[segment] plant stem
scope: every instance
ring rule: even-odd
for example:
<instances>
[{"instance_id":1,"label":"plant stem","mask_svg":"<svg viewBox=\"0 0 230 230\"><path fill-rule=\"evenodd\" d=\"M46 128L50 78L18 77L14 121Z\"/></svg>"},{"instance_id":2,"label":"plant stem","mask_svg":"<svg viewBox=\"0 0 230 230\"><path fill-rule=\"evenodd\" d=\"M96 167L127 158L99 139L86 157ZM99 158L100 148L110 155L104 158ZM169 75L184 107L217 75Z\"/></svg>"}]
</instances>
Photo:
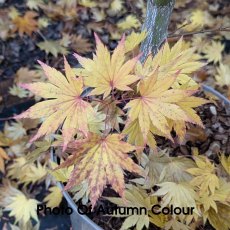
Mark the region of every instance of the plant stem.
<instances>
[{"instance_id":1,"label":"plant stem","mask_svg":"<svg viewBox=\"0 0 230 230\"><path fill-rule=\"evenodd\" d=\"M174 6L175 0L148 0L147 5L147 9L146 18L142 28L142 30L146 30L148 34L146 38L143 42L141 46L141 50L143 54L141 58L141 62L145 61L147 56L151 53L154 55L158 52L160 46L164 41L167 37L168 26L170 21L170 17Z\"/></svg>"}]
</instances>

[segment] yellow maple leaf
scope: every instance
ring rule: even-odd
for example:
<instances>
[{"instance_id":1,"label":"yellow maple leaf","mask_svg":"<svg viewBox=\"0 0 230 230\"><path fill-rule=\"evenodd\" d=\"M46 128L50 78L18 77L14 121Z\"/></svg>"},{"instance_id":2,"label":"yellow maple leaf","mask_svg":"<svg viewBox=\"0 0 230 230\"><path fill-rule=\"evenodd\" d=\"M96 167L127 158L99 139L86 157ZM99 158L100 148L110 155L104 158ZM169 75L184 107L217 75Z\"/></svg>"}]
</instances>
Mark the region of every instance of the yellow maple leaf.
<instances>
[{"instance_id":1,"label":"yellow maple leaf","mask_svg":"<svg viewBox=\"0 0 230 230\"><path fill-rule=\"evenodd\" d=\"M16 27L15 30L16 31L18 30L20 36L23 36L24 33L29 35L30 37L32 33L32 32L36 31L38 27L38 24L36 20L35 21L35 17L37 17L37 13L32 11L27 11L23 17L19 16L18 16L13 19L13 23L14 23Z\"/></svg>"},{"instance_id":2,"label":"yellow maple leaf","mask_svg":"<svg viewBox=\"0 0 230 230\"><path fill-rule=\"evenodd\" d=\"M197 168L193 168L187 169L187 173L188 172L195 177L189 182L194 186L195 186L199 189L199 193L201 196L207 194L214 194L216 189L218 189L220 185L219 183L219 179L215 173L216 167L215 169L215 165L210 162L207 157L201 156L194 156L195 161L197 165Z\"/></svg>"},{"instance_id":3,"label":"yellow maple leaf","mask_svg":"<svg viewBox=\"0 0 230 230\"><path fill-rule=\"evenodd\" d=\"M9 88L9 94L14 95L12 96L16 96L20 98L24 98L28 97L28 91L25 90L19 86L15 85L13 85L13 86Z\"/></svg>"},{"instance_id":4,"label":"yellow maple leaf","mask_svg":"<svg viewBox=\"0 0 230 230\"><path fill-rule=\"evenodd\" d=\"M203 51L205 55L204 58L205 58L209 61L207 62L212 62L217 63L221 61L222 59L222 52L223 52L225 47L223 43L222 45L221 42L217 41L212 41L211 43L206 46L205 46Z\"/></svg>"},{"instance_id":5,"label":"yellow maple leaf","mask_svg":"<svg viewBox=\"0 0 230 230\"><path fill-rule=\"evenodd\" d=\"M68 182L64 189L69 189L76 185L78 185L85 180L88 182L89 196L91 200L93 208L95 205L97 200L99 199L106 184L110 184L115 191L121 196L123 197L125 187L123 171L124 170L141 174L142 172L140 167L136 164L133 161L128 155L127 153L135 150L136 148L125 142L121 140L123 137L123 135L115 134L108 135L107 137L102 137L96 134L92 134L89 138L73 142L73 144L70 143L70 149L74 148L73 152L57 169L69 166L74 164L75 167L71 174Z\"/></svg>"},{"instance_id":6,"label":"yellow maple leaf","mask_svg":"<svg viewBox=\"0 0 230 230\"><path fill-rule=\"evenodd\" d=\"M11 197L11 202L5 208L6 211L10 211L9 216L14 216L17 222L22 221L24 225L25 224L30 221L31 216L34 220L38 221L37 212L37 206L39 203L40 202L34 199L29 199L22 193L20 194L15 195L17 196Z\"/></svg>"},{"instance_id":7,"label":"yellow maple leaf","mask_svg":"<svg viewBox=\"0 0 230 230\"><path fill-rule=\"evenodd\" d=\"M38 25L39 29L42 29L47 27L50 23L49 19L45 17L40 17L38 20Z\"/></svg>"},{"instance_id":8,"label":"yellow maple leaf","mask_svg":"<svg viewBox=\"0 0 230 230\"><path fill-rule=\"evenodd\" d=\"M168 76L174 76L177 72L178 76L173 86L175 88L179 88L184 85L185 85L191 89L197 89L198 87L197 83L189 75L203 66L205 65L199 61L199 56L195 52L195 48L185 48L184 45L182 37L175 45L170 48L168 41L164 44L157 54L153 57L150 55L145 62L144 65L137 65L136 71L135 73L142 78L149 77L154 69L159 68L159 77L164 78Z\"/></svg>"},{"instance_id":9,"label":"yellow maple leaf","mask_svg":"<svg viewBox=\"0 0 230 230\"><path fill-rule=\"evenodd\" d=\"M156 196L163 196L162 201L162 207L166 207L168 205L172 205L175 207L194 207L194 212L198 212L196 208L196 203L197 195L196 193L191 186L187 183L184 183L164 182L156 185L160 187L154 194Z\"/></svg>"},{"instance_id":10,"label":"yellow maple leaf","mask_svg":"<svg viewBox=\"0 0 230 230\"><path fill-rule=\"evenodd\" d=\"M218 212L218 208L217 207L218 203L220 203L230 205L230 197L229 199L230 193L230 183L229 183L222 179L220 179L220 187L217 189L216 189L214 194L209 194L207 193L202 195L199 199L198 205L200 203L202 204L203 212L205 213L209 211L210 209L214 209L217 213Z\"/></svg>"},{"instance_id":11,"label":"yellow maple leaf","mask_svg":"<svg viewBox=\"0 0 230 230\"><path fill-rule=\"evenodd\" d=\"M104 94L104 98L109 95L112 90L117 89L123 91L127 91L132 89L127 86L133 83L139 79L137 76L131 74L134 67L139 57L138 56L126 62L125 61L125 37L124 35L117 47L111 56L110 53L100 40L95 33L95 37L97 46L96 55L94 55L93 60L86 58L84 58L77 54L75 56L83 68L85 79L84 77L84 82L87 86L95 88L89 95L95 95Z\"/></svg>"},{"instance_id":12,"label":"yellow maple leaf","mask_svg":"<svg viewBox=\"0 0 230 230\"><path fill-rule=\"evenodd\" d=\"M44 180L47 174L47 172L46 168L39 163L37 165L33 163L28 163L25 157L18 157L17 159L16 157L13 163L9 165L7 175L11 178L16 179L20 182L18 183L23 183L26 185L31 183L33 184L39 181Z\"/></svg>"},{"instance_id":13,"label":"yellow maple leaf","mask_svg":"<svg viewBox=\"0 0 230 230\"><path fill-rule=\"evenodd\" d=\"M193 11L192 12L188 21L184 22L184 24L189 24L183 27L183 29L187 31L192 31L196 29L200 29L205 26L212 26L214 23L215 22L213 18L208 11L200 10L201 9L197 9Z\"/></svg>"},{"instance_id":14,"label":"yellow maple leaf","mask_svg":"<svg viewBox=\"0 0 230 230\"><path fill-rule=\"evenodd\" d=\"M0 187L0 206L3 207L3 211L10 212L8 216L14 216L17 224L18 222L24 226L29 223L31 218L32 218L38 222L38 219L36 211L37 207L38 201L34 199L30 199L25 196L16 186L7 179L3 178L2 183Z\"/></svg>"},{"instance_id":15,"label":"yellow maple leaf","mask_svg":"<svg viewBox=\"0 0 230 230\"><path fill-rule=\"evenodd\" d=\"M147 32L145 31L140 32L142 33L137 33L133 31L129 36L127 36L125 43L125 48L126 52L132 51L135 48L146 38L147 34Z\"/></svg>"},{"instance_id":16,"label":"yellow maple leaf","mask_svg":"<svg viewBox=\"0 0 230 230\"><path fill-rule=\"evenodd\" d=\"M37 133L30 141L33 141L44 135L47 135L53 133L62 125L62 128L64 140L64 145L65 147L75 134L77 130L86 135L89 129L88 124L88 117L94 115L94 110L89 103L85 101L81 98L81 94L83 91L83 81L81 77L77 78L65 58L65 67L66 77L60 72L53 68L52 68L41 62L40 63L45 73L48 78L49 82L45 83L42 82L29 84L23 84L22 86L32 92L36 95L49 99L45 101L38 103L30 108L26 111L21 114L16 116L15 119L26 118L45 118L45 120L42 124Z\"/></svg>"},{"instance_id":17,"label":"yellow maple leaf","mask_svg":"<svg viewBox=\"0 0 230 230\"><path fill-rule=\"evenodd\" d=\"M67 182L70 176L70 175L74 168L74 166L71 166L67 168L61 168L57 170L49 170L49 172L55 179L56 180L62 182ZM58 165L54 162L50 162L51 168L54 169L58 167Z\"/></svg>"},{"instance_id":18,"label":"yellow maple leaf","mask_svg":"<svg viewBox=\"0 0 230 230\"><path fill-rule=\"evenodd\" d=\"M53 208L58 207L60 204L62 200L63 195L61 189L59 187L55 186L49 188L49 193L50 191L49 195L46 196L43 201L46 202L48 207Z\"/></svg>"},{"instance_id":19,"label":"yellow maple leaf","mask_svg":"<svg viewBox=\"0 0 230 230\"><path fill-rule=\"evenodd\" d=\"M207 44L207 40L205 38L205 34L199 34L192 36L191 41L191 46L195 48L196 48L197 52L199 53L203 53L204 48Z\"/></svg>"},{"instance_id":20,"label":"yellow maple leaf","mask_svg":"<svg viewBox=\"0 0 230 230\"><path fill-rule=\"evenodd\" d=\"M203 104L205 100L200 98L192 97L191 96L192 91L190 91L179 89L170 89L175 81L177 76L171 76L163 78L158 79L158 70L157 70L146 80L141 81L139 88L140 93L140 97L136 99L130 101L125 107L131 109L127 112L131 122L126 125L126 130L125 128L124 133L129 135L129 141L133 144L134 137L138 135L142 135L144 144L148 144L153 148L157 147L155 141L151 140L152 136L152 133L159 134L168 138L172 139L170 134L171 130L169 125L168 118L174 121L189 122L201 125L202 127L202 123L199 117L193 109L193 107Z\"/></svg>"},{"instance_id":21,"label":"yellow maple leaf","mask_svg":"<svg viewBox=\"0 0 230 230\"><path fill-rule=\"evenodd\" d=\"M118 23L117 25L119 29L121 29L123 31L133 28L135 29L139 28L141 24L140 23L140 22L136 17L135 15L127 15L125 19L119 22Z\"/></svg>"},{"instance_id":22,"label":"yellow maple leaf","mask_svg":"<svg viewBox=\"0 0 230 230\"><path fill-rule=\"evenodd\" d=\"M152 210L151 210L154 205L158 204L158 201L156 196L149 195L146 190L143 189L130 184L126 184L125 197L126 202L124 204L124 200L120 198L116 197L106 197L106 199L120 207L133 207L131 208L138 207L142 207L146 208L147 212L146 215L142 213L141 215L133 214L134 215L129 215L125 220L122 225L122 230L130 229L131 227L135 226L137 227L135 228L140 230L144 228L145 225L148 230L150 222L161 228L162 228L167 220L167 216L163 215L162 213L158 215L153 214Z\"/></svg>"},{"instance_id":23,"label":"yellow maple leaf","mask_svg":"<svg viewBox=\"0 0 230 230\"><path fill-rule=\"evenodd\" d=\"M23 124L20 120L19 122L12 122L10 123L6 122L4 128L4 133L6 137L11 139L14 140L21 139L26 135L26 131L24 127L23 128Z\"/></svg>"},{"instance_id":24,"label":"yellow maple leaf","mask_svg":"<svg viewBox=\"0 0 230 230\"><path fill-rule=\"evenodd\" d=\"M92 19L93 17L94 21L99 22L105 20L106 16L105 11L104 10L100 10L96 8L93 8L91 11L93 15L92 14Z\"/></svg>"},{"instance_id":25,"label":"yellow maple leaf","mask_svg":"<svg viewBox=\"0 0 230 230\"><path fill-rule=\"evenodd\" d=\"M124 3L123 0L113 0L111 3L110 7L110 11L113 13L117 13L121 11Z\"/></svg>"},{"instance_id":26,"label":"yellow maple leaf","mask_svg":"<svg viewBox=\"0 0 230 230\"><path fill-rule=\"evenodd\" d=\"M27 5L29 9L34 10L32 9L37 10L38 10L40 6L43 2L43 0L27 0L26 5Z\"/></svg>"}]
</instances>

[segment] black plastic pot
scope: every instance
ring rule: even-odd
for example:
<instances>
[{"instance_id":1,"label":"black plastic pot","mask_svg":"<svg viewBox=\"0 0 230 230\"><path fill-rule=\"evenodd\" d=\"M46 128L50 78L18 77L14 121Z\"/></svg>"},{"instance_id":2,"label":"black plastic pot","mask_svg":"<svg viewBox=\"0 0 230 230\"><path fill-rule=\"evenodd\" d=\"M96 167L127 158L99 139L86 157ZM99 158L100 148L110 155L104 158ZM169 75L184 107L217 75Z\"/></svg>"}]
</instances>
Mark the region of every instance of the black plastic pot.
<instances>
[{"instance_id":1,"label":"black plastic pot","mask_svg":"<svg viewBox=\"0 0 230 230\"><path fill-rule=\"evenodd\" d=\"M82 215L78 213L78 207L70 196L68 192L64 190L64 186L62 183L58 182L57 183L58 187L60 187L63 192L63 194L68 203L69 207L71 207L72 208L74 212L70 216L73 230L102 230L102 228L100 227L89 218L85 215ZM220 99L226 106L226 108L230 110L230 101L223 95L211 87L204 85L202 87L204 91L211 93ZM57 163L57 159L55 155L54 156L53 148L51 151L51 160Z\"/></svg>"}]
</instances>

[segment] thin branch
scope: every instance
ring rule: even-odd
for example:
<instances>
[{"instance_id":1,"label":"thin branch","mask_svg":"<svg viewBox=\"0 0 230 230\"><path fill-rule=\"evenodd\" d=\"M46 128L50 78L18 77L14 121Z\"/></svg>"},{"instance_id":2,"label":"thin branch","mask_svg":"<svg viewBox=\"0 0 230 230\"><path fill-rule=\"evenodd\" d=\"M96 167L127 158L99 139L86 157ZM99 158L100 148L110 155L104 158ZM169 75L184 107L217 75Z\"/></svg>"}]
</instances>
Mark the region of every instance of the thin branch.
<instances>
[{"instance_id":1,"label":"thin branch","mask_svg":"<svg viewBox=\"0 0 230 230\"><path fill-rule=\"evenodd\" d=\"M187 23L185 24L184 24L179 27L174 31L168 34L168 37L175 34L176 32L182 29L191 23Z\"/></svg>"},{"instance_id":2,"label":"thin branch","mask_svg":"<svg viewBox=\"0 0 230 230\"><path fill-rule=\"evenodd\" d=\"M168 38L171 38L185 36L189 36L202 33L212 33L225 31L230 32L230 27L220 27L220 28L205 30L196 31L184 33L172 35L169 35Z\"/></svg>"}]
</instances>

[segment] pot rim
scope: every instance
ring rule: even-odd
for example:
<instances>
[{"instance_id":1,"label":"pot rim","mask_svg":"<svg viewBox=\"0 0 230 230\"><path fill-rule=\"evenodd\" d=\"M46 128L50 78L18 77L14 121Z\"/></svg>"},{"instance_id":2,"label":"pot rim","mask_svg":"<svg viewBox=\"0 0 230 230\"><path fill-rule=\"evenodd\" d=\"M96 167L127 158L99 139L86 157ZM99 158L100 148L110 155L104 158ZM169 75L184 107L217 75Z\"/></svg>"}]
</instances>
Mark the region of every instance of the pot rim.
<instances>
[{"instance_id":1,"label":"pot rim","mask_svg":"<svg viewBox=\"0 0 230 230\"><path fill-rule=\"evenodd\" d=\"M76 215L77 215L86 222L91 226L89 227L91 227L96 230L104 230L94 222L86 215L80 215L78 211L78 207L74 201L73 200L68 192L64 190L64 187L63 183L56 181L57 186L61 189L63 195L67 201L68 204L72 209ZM52 161L56 163L57 161L57 157L54 153L54 148L51 148L50 154L51 158Z\"/></svg>"},{"instance_id":2,"label":"pot rim","mask_svg":"<svg viewBox=\"0 0 230 230\"><path fill-rule=\"evenodd\" d=\"M73 200L68 192L64 190L64 185L60 182L56 182L58 187L62 190L63 195L67 201L69 206L73 209L76 214L77 215L78 215L86 222L92 227L96 230L103 230L101 227L94 222L86 215L80 215L78 212L78 208L76 204ZM226 105L226 109L230 109L230 100L229 100L222 94L211 87L206 85L202 85L202 90L211 93L217 97ZM57 162L57 157L54 153L54 148L51 148L50 155L52 161ZM89 91L89 89L85 89L87 90L82 94L87 94Z\"/></svg>"}]
</instances>

